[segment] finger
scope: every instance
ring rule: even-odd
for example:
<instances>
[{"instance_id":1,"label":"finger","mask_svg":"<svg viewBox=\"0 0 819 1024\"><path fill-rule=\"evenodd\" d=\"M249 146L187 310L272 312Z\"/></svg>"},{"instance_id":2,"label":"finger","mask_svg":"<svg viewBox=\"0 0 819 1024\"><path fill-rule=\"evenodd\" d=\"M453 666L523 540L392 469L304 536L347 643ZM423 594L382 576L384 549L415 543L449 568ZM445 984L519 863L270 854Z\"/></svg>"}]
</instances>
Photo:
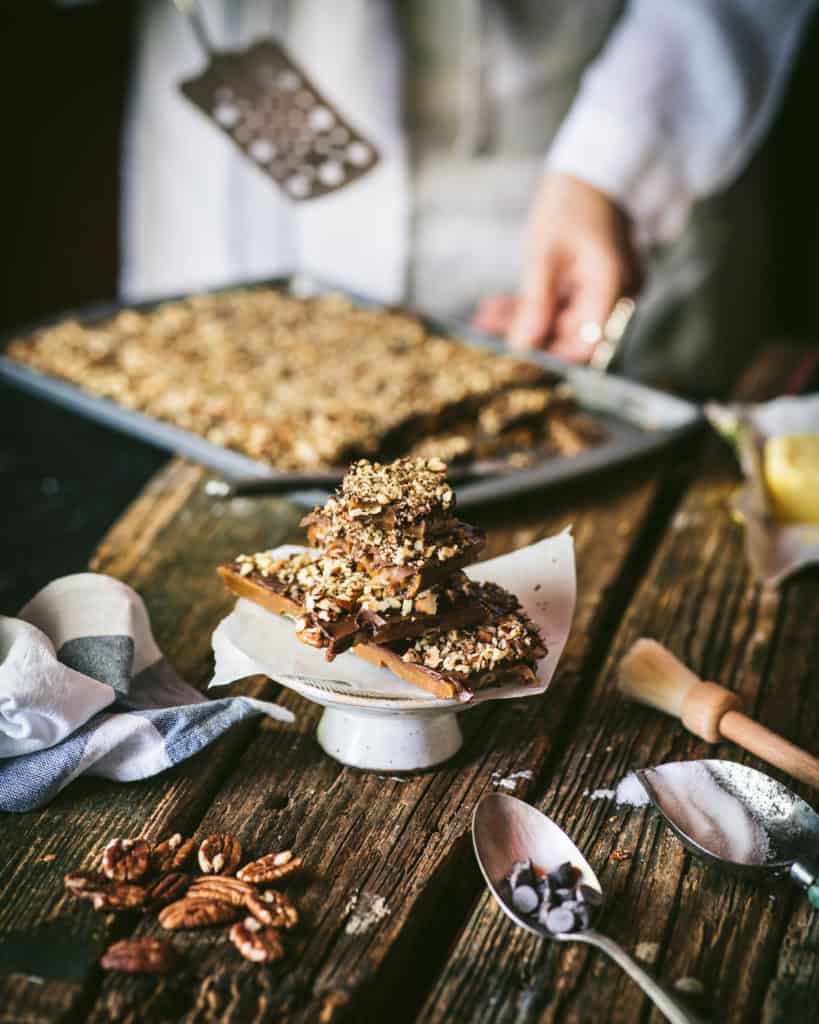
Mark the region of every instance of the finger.
<instances>
[{"instance_id":1,"label":"finger","mask_svg":"<svg viewBox=\"0 0 819 1024\"><path fill-rule=\"evenodd\" d=\"M506 335L518 308L518 297L514 295L503 294L499 295L488 296L481 300L471 322L479 330L500 336Z\"/></svg>"},{"instance_id":2,"label":"finger","mask_svg":"<svg viewBox=\"0 0 819 1024\"><path fill-rule=\"evenodd\" d=\"M537 259L530 262L525 275L517 312L507 332L507 339L512 347L523 349L530 349L543 345L552 330L557 305L559 270L557 259L553 254L547 255L541 253Z\"/></svg>"},{"instance_id":3,"label":"finger","mask_svg":"<svg viewBox=\"0 0 819 1024\"><path fill-rule=\"evenodd\" d=\"M603 337L606 323L623 289L624 276L618 261L606 259L579 269L576 282L566 305L555 325L555 340L563 357L575 362L587 362Z\"/></svg>"}]
</instances>

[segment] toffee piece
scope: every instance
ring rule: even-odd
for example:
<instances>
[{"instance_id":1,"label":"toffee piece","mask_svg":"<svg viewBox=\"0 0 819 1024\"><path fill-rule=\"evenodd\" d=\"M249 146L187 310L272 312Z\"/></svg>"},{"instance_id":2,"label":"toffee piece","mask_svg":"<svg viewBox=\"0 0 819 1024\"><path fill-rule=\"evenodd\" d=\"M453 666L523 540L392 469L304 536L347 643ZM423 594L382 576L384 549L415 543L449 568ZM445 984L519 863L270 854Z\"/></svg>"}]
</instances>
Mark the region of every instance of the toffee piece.
<instances>
[{"instance_id":1,"label":"toffee piece","mask_svg":"<svg viewBox=\"0 0 819 1024\"><path fill-rule=\"evenodd\" d=\"M455 496L446 479L446 463L434 458L402 458L387 466L362 460L353 465L334 495L305 518L311 540L322 548L277 558L272 551L240 556L218 570L229 589L272 611L298 619L297 637L304 643L325 649L328 659L349 648L359 656L440 697L469 699L474 691L492 685L535 684L537 661L546 655L545 644L515 597L495 583L470 581L460 570L483 546L483 534L454 518Z\"/></svg>"},{"instance_id":2,"label":"toffee piece","mask_svg":"<svg viewBox=\"0 0 819 1024\"><path fill-rule=\"evenodd\" d=\"M478 598L479 588L462 573L456 572L447 581L410 596L392 593L389 589L360 570L350 561L303 551L278 559L270 552L239 556L233 563L220 567L219 572L229 589L275 612L288 615L298 621L297 636L302 642L325 650L328 661L356 644L367 642L387 643L416 637L430 630L452 629L476 624L487 619L489 610Z\"/></svg>"},{"instance_id":3,"label":"toffee piece","mask_svg":"<svg viewBox=\"0 0 819 1024\"><path fill-rule=\"evenodd\" d=\"M412 593L437 583L476 559L485 542L483 532L454 518L455 496L446 479L446 464L439 458L401 458L388 465L362 459L353 465L334 495L322 506L316 507L301 523L307 527L311 542L333 554L349 558L386 585Z\"/></svg>"}]
</instances>

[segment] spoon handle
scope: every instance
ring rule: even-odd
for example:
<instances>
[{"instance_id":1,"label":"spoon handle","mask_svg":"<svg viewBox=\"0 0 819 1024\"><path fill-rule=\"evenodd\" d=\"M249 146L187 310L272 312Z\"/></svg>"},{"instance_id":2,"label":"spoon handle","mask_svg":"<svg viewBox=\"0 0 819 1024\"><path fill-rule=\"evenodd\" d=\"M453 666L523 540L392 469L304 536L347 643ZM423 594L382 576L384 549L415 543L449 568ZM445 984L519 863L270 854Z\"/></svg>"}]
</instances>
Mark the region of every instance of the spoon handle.
<instances>
[{"instance_id":1,"label":"spoon handle","mask_svg":"<svg viewBox=\"0 0 819 1024\"><path fill-rule=\"evenodd\" d=\"M672 1024L704 1024L701 1018L694 1014L651 975L630 955L617 943L607 936L593 930L573 933L570 938L586 942L606 952L630 977L654 1003Z\"/></svg>"}]
</instances>

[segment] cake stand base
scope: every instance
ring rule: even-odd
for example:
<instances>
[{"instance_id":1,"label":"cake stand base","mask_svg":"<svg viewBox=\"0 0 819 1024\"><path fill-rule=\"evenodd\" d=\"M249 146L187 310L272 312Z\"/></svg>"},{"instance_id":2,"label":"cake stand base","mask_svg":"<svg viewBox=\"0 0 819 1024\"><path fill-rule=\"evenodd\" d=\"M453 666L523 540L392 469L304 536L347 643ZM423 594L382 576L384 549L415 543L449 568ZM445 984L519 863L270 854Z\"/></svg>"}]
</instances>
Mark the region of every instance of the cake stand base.
<instances>
[{"instance_id":1,"label":"cake stand base","mask_svg":"<svg viewBox=\"0 0 819 1024\"><path fill-rule=\"evenodd\" d=\"M379 713L335 707L325 707L317 731L318 742L325 752L344 764L365 770L386 771L414 771L433 767L452 757L462 746L463 738L456 714L452 708L442 712L397 713Z\"/></svg>"}]
</instances>

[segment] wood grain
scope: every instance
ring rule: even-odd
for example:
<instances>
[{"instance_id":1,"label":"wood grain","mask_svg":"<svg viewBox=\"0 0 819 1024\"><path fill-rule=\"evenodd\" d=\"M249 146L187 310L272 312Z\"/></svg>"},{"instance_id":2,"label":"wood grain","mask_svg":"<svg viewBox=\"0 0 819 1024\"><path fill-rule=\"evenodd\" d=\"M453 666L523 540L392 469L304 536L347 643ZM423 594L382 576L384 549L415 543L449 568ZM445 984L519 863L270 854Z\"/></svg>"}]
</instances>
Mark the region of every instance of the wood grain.
<instances>
[{"instance_id":1,"label":"wood grain","mask_svg":"<svg viewBox=\"0 0 819 1024\"><path fill-rule=\"evenodd\" d=\"M739 880L692 858L652 811L614 807L610 801L590 798L595 790L610 789L632 768L691 757L720 756L743 761L777 774L730 744L711 746L691 736L673 719L623 700L616 691L617 665L638 636L650 636L663 642L702 678L716 680L736 691L757 718L811 751L817 751L817 713L809 667L819 658L815 625L819 582L816 573L802 575L778 593L767 591L750 578L745 560L742 532L729 513L729 499L736 482L735 468L714 444L708 462L680 504L594 680L587 712L567 744L555 750L551 777L536 804L568 830L599 874L609 900L599 925L670 982L693 977L703 987L703 1001L719 1021L756 1021L764 998L767 1022L806 1019L789 1015L794 1007L806 1007L816 995L816 953L797 952L797 937L815 950L819 926L787 882ZM485 893L462 931L418 1018L428 1022L453 1020L537 1022L662 1020L617 969L583 947L553 947L514 928ZM786 361L757 371L750 386L769 385ZM793 938L784 946L766 999L766 989L783 935Z\"/></svg>"},{"instance_id":2,"label":"wood grain","mask_svg":"<svg viewBox=\"0 0 819 1024\"><path fill-rule=\"evenodd\" d=\"M440 771L396 779L347 769L321 754L313 735L319 711L290 693L280 699L298 714L298 730L270 723L258 733L215 798L200 828L235 831L251 856L291 846L308 859L309 877L296 891L305 922L286 961L265 969L242 962L222 936L179 935L190 969L185 980L104 979L89 1020L139 1020L147 1007L156 1019L185 1021L275 1019L316 1020L325 1005L355 1021L376 1020L397 1004L403 1013L423 998L424 979L436 972L453 930L469 909L480 887L469 849L468 830L474 801L492 785L492 777L527 768L536 778L550 751L553 736L577 714L579 705L567 699L618 611L622 582L656 505L657 487L643 468L624 478L604 497L594 496L573 516L565 503L552 500L548 515L537 507L517 510L515 520L490 528L490 552L497 553L555 532L574 518L579 573L585 582L574 631L558 679L545 697L467 714L468 745L461 755Z\"/></svg>"},{"instance_id":3,"label":"wood grain","mask_svg":"<svg viewBox=\"0 0 819 1024\"><path fill-rule=\"evenodd\" d=\"M313 736L319 709L262 681L252 685L297 711L296 725L267 722L237 728L198 757L156 778L125 786L83 779L41 811L0 821L0 935L44 925L75 939L81 970L74 976L38 981L13 970L0 974L0 1021L72 1020L153 1022L258 1021L623 1021L658 1019L619 972L582 948L548 948L515 930L485 897L470 848L469 825L474 803L500 779L525 770L516 787L568 828L596 867L611 898L602 925L667 978L696 977L720 1021L809 1019L819 988L818 927L800 895L778 883L750 884L694 862L650 813L591 800L583 791L610 786L631 767L705 753L739 756L728 744L712 749L655 712L622 702L613 689L617 662L637 635L655 635L702 675L734 689L755 718L816 754L817 713L813 690L819 640L813 627L819 595L817 574L805 574L778 593L765 592L747 577L741 531L726 512L735 474L731 458L712 445L706 468L696 473L682 451L569 488L482 510L480 520L489 530L488 556L522 546L574 522L579 584L576 623L554 684L544 697L476 709L465 715L466 749L440 771L398 778L356 772L323 756ZM282 963L261 967L240 960L221 929L174 936L184 955L182 971L165 979L102 976L95 963L105 943L128 934L158 932L153 918L111 920L63 899L61 874L90 860L112 835L175 831L236 831L250 856L292 846L307 858L308 872L292 889L305 917ZM209 634L231 603L212 571L222 559L299 537L294 507L274 499L214 501L204 493L204 471L177 461L157 477L102 543L93 567L123 577L144 595L159 643L184 676L200 686L210 674ZM757 368L754 388L770 384L790 363L778 352Z\"/></svg>"},{"instance_id":4,"label":"wood grain","mask_svg":"<svg viewBox=\"0 0 819 1024\"><path fill-rule=\"evenodd\" d=\"M212 797L257 728L253 721L236 728L199 755L156 778L126 785L88 779L78 780L44 809L20 815L3 814L0 824L0 935L47 925L57 942L69 935L86 957L85 977L80 980L39 982L14 969L13 948L0 977L0 1021L50 1022L79 1009L98 979L96 958L108 942L132 924L93 913L63 896L62 875L72 868L90 865L111 837L141 833L158 838L172 830L194 831ZM92 568L126 579L146 599L158 643L186 679L201 687L210 674L209 637L214 624L231 604L214 578L213 565L245 543L280 543L292 534L298 515L285 502L232 503L233 509L212 503L203 493L203 470L177 461L161 472L101 544Z\"/></svg>"}]
</instances>

